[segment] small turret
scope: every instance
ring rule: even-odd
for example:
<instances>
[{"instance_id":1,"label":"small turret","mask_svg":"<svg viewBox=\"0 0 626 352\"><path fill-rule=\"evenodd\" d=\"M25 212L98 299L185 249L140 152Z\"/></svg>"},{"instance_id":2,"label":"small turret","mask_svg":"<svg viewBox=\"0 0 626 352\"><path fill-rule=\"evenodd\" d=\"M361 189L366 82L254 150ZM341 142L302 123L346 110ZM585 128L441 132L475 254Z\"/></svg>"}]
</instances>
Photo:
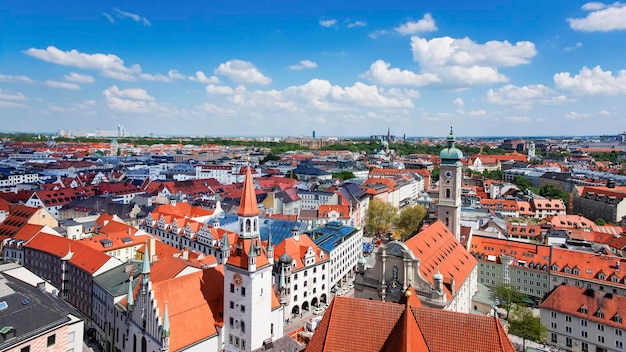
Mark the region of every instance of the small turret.
<instances>
[{"instance_id":1,"label":"small turret","mask_svg":"<svg viewBox=\"0 0 626 352\"><path fill-rule=\"evenodd\" d=\"M169 316L168 307L168 303L166 300L164 310L164 318L162 331L161 336L162 340L162 344L161 351L165 352L169 351L170 328Z\"/></svg>"},{"instance_id":2,"label":"small turret","mask_svg":"<svg viewBox=\"0 0 626 352\"><path fill-rule=\"evenodd\" d=\"M143 260L142 273L142 283L145 287L148 283L150 275L150 255L148 242L145 243L145 248Z\"/></svg>"},{"instance_id":3,"label":"small turret","mask_svg":"<svg viewBox=\"0 0 626 352\"><path fill-rule=\"evenodd\" d=\"M297 225L298 224L294 224L294 227L292 229L292 237L293 237L295 241L299 241L299 229Z\"/></svg>"},{"instance_id":4,"label":"small turret","mask_svg":"<svg viewBox=\"0 0 626 352\"><path fill-rule=\"evenodd\" d=\"M128 290L127 295L127 300L126 308L130 313L134 307L134 301L133 282L133 278L132 271L129 278Z\"/></svg>"},{"instance_id":5,"label":"small turret","mask_svg":"<svg viewBox=\"0 0 626 352\"><path fill-rule=\"evenodd\" d=\"M256 271L257 246L256 248L255 244L255 241L253 238L250 242L250 246L248 254L248 270L251 272Z\"/></svg>"},{"instance_id":6,"label":"small turret","mask_svg":"<svg viewBox=\"0 0 626 352\"><path fill-rule=\"evenodd\" d=\"M222 241L221 250L222 258L222 262L224 265L227 261L230 255L230 245L228 239L228 233L224 233Z\"/></svg>"},{"instance_id":7,"label":"small turret","mask_svg":"<svg viewBox=\"0 0 626 352\"><path fill-rule=\"evenodd\" d=\"M443 292L443 276L440 272L439 269L433 277L434 281L434 289L438 292Z\"/></svg>"}]
</instances>

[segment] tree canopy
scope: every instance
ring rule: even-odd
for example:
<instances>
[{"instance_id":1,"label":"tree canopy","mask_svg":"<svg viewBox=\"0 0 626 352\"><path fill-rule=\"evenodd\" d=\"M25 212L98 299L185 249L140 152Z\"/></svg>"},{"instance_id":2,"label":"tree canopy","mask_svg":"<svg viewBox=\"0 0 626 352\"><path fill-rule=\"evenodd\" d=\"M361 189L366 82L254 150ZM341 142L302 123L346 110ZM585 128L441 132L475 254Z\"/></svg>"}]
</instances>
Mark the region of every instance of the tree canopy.
<instances>
[{"instance_id":1,"label":"tree canopy","mask_svg":"<svg viewBox=\"0 0 626 352\"><path fill-rule=\"evenodd\" d=\"M549 184L546 184L539 189L539 195L543 197L546 197L556 199L561 199L567 206L569 199L569 194L566 192L562 191L554 186Z\"/></svg>"},{"instance_id":2,"label":"tree canopy","mask_svg":"<svg viewBox=\"0 0 626 352\"><path fill-rule=\"evenodd\" d=\"M545 339L547 335L547 328L541 324L539 317L534 316L531 308L523 306L515 306L508 318L509 333L522 337L523 341L523 351L526 351L525 343L527 339L539 342Z\"/></svg>"},{"instance_id":3,"label":"tree canopy","mask_svg":"<svg viewBox=\"0 0 626 352\"><path fill-rule=\"evenodd\" d=\"M396 221L397 214L397 210L393 205L378 199L374 199L370 201L367 213L367 217L365 229L370 235L376 235L391 231L393 226Z\"/></svg>"},{"instance_id":4,"label":"tree canopy","mask_svg":"<svg viewBox=\"0 0 626 352\"><path fill-rule=\"evenodd\" d=\"M426 207L419 205L415 205L413 206L408 206L402 209L398 215L397 220L395 224L396 228L399 232L402 240L406 240L418 232L422 225L424 219L427 213Z\"/></svg>"},{"instance_id":5,"label":"tree canopy","mask_svg":"<svg viewBox=\"0 0 626 352\"><path fill-rule=\"evenodd\" d=\"M495 298L499 301L501 306L506 310L508 315L513 304L520 304L525 296L520 292L511 284L500 284L492 288Z\"/></svg>"},{"instance_id":6,"label":"tree canopy","mask_svg":"<svg viewBox=\"0 0 626 352\"><path fill-rule=\"evenodd\" d=\"M521 191L525 191L527 189L531 187L531 185L530 181L526 178L520 175L516 175L513 180L512 183L518 187Z\"/></svg>"},{"instance_id":7,"label":"tree canopy","mask_svg":"<svg viewBox=\"0 0 626 352\"><path fill-rule=\"evenodd\" d=\"M338 172L333 172L332 175L333 178L340 179L343 181L356 178L356 177L353 172L349 171L342 171Z\"/></svg>"}]
</instances>

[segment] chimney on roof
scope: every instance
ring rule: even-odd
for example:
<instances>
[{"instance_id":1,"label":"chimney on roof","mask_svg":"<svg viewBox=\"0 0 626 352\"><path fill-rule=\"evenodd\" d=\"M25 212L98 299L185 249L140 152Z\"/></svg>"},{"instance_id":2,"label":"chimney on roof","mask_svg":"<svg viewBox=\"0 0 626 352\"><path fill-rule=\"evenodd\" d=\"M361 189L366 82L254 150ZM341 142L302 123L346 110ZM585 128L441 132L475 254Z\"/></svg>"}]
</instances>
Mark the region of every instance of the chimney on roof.
<instances>
[{"instance_id":1,"label":"chimney on roof","mask_svg":"<svg viewBox=\"0 0 626 352\"><path fill-rule=\"evenodd\" d=\"M607 188L609 188L614 189L615 187L615 181L613 179L609 179L607 182Z\"/></svg>"},{"instance_id":2,"label":"chimney on roof","mask_svg":"<svg viewBox=\"0 0 626 352\"><path fill-rule=\"evenodd\" d=\"M620 260L617 260L616 263L616 271L619 271L620 269Z\"/></svg>"}]
</instances>

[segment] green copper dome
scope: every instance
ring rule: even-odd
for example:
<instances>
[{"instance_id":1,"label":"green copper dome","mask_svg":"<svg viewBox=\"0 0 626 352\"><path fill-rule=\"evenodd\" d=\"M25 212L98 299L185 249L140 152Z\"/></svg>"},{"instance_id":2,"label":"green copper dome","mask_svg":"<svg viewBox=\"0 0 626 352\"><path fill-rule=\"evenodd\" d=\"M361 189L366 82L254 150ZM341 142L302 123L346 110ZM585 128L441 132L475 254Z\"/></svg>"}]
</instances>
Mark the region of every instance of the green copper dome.
<instances>
[{"instance_id":1,"label":"green copper dome","mask_svg":"<svg viewBox=\"0 0 626 352\"><path fill-rule=\"evenodd\" d=\"M463 158L463 154L460 150L455 147L455 143L456 139L453 133L452 126L450 132L447 138L447 148L443 149L440 153L440 157L442 164L451 163L455 163Z\"/></svg>"}]
</instances>

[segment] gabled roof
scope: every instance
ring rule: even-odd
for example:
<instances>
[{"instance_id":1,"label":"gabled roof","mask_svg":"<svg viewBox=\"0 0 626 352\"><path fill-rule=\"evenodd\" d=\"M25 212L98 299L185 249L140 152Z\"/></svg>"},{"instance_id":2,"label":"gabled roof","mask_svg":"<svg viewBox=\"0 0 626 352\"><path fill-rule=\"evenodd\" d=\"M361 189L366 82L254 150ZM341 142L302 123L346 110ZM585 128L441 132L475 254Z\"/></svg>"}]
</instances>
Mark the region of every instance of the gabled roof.
<instances>
[{"instance_id":1,"label":"gabled roof","mask_svg":"<svg viewBox=\"0 0 626 352\"><path fill-rule=\"evenodd\" d=\"M606 292L575 286L563 284L558 286L548 294L540 305L540 308L547 309L580 318L626 330L626 297ZM596 314L599 312L603 314Z\"/></svg>"},{"instance_id":2,"label":"gabled roof","mask_svg":"<svg viewBox=\"0 0 626 352\"><path fill-rule=\"evenodd\" d=\"M44 233L40 233L24 246L25 248L42 252L61 258L66 257L71 252L72 254L69 262L88 273L93 275L105 265L112 258L106 254L102 253L79 242L70 240L66 238Z\"/></svg>"},{"instance_id":3,"label":"gabled roof","mask_svg":"<svg viewBox=\"0 0 626 352\"><path fill-rule=\"evenodd\" d=\"M220 316L223 310L223 266L210 268L194 273L164 281L153 283L153 288L162 324L164 317L165 305L167 301L170 328L170 350L176 351L192 345L217 334L217 326L223 324L223 320Z\"/></svg>"},{"instance_id":4,"label":"gabled roof","mask_svg":"<svg viewBox=\"0 0 626 352\"><path fill-rule=\"evenodd\" d=\"M315 262L317 263L330 260L326 256L324 260L320 259L320 255L321 249L312 241L308 235L304 234L300 234L297 241L292 237L286 238L274 247L274 253L275 263L285 253L295 261L296 267L291 271L296 271L305 268L304 257L304 253L311 247L315 255Z\"/></svg>"},{"instance_id":5,"label":"gabled roof","mask_svg":"<svg viewBox=\"0 0 626 352\"><path fill-rule=\"evenodd\" d=\"M405 242L405 245L413 252L414 256L420 258L420 263L419 268L421 277L432 283L433 275L439 270L444 277L444 283L450 284L453 277L457 288L461 286L476 265L476 260L459 242L451 231L439 220L438 220ZM444 289L446 293L446 298L450 299L453 295L448 286L444 284Z\"/></svg>"},{"instance_id":6,"label":"gabled roof","mask_svg":"<svg viewBox=\"0 0 626 352\"><path fill-rule=\"evenodd\" d=\"M38 210L39 209L23 205L15 205L11 207L11 211L9 215L0 225L0 235L12 237L22 227L29 222L29 221Z\"/></svg>"},{"instance_id":7,"label":"gabled roof","mask_svg":"<svg viewBox=\"0 0 626 352\"><path fill-rule=\"evenodd\" d=\"M358 351L362 352L377 351L464 352L487 351L493 352L502 351L511 352L515 350L499 320L490 316L475 315L430 308L414 307L395 303L343 297L335 297L318 326L306 350L307 352L338 351ZM375 329L371 324L376 321Z\"/></svg>"}]
</instances>

